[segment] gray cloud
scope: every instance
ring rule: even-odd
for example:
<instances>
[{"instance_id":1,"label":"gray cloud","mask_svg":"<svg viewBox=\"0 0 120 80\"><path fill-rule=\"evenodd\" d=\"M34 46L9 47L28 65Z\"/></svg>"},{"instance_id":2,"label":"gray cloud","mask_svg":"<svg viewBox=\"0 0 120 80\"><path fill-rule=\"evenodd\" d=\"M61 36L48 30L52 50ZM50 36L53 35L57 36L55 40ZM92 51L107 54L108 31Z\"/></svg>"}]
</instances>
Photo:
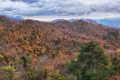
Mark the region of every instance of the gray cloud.
<instances>
[{"instance_id":1,"label":"gray cloud","mask_svg":"<svg viewBox=\"0 0 120 80\"><path fill-rule=\"evenodd\" d=\"M30 16L36 16L47 15L45 16L54 15L66 16L73 15L71 16L79 15L77 16L84 15L88 15L93 13L96 12L105 13L103 12L111 13L120 14L120 0L91 0L93 1L89 0L83 0L85 1L81 0L2 0L0 3L0 14L8 14L13 15Z\"/></svg>"},{"instance_id":2,"label":"gray cloud","mask_svg":"<svg viewBox=\"0 0 120 80\"><path fill-rule=\"evenodd\" d=\"M40 1L38 0L10 0L13 1L22 1L28 3L34 3Z\"/></svg>"}]
</instances>

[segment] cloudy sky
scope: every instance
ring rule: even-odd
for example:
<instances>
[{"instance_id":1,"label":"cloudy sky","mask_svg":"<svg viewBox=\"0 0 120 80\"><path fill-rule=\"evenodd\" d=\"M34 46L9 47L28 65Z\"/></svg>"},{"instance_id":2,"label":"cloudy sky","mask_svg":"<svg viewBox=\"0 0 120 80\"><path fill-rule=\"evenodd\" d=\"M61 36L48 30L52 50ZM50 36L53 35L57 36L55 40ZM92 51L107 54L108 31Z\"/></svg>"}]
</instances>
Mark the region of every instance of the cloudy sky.
<instances>
[{"instance_id":1,"label":"cloudy sky","mask_svg":"<svg viewBox=\"0 0 120 80\"><path fill-rule=\"evenodd\" d=\"M120 0L0 0L0 15L8 15L17 16L15 15L21 16L25 18L38 19L43 19L47 20L53 18L67 18L65 19L74 18L111 18L120 17Z\"/></svg>"}]
</instances>

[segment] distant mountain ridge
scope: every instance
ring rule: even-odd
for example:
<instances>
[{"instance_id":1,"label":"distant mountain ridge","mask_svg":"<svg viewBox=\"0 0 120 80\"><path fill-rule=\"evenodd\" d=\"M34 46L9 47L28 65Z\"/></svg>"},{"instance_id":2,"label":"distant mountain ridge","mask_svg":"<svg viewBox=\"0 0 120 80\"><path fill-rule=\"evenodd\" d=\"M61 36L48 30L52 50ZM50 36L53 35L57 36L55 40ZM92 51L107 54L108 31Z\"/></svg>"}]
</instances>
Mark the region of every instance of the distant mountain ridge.
<instances>
[{"instance_id":1,"label":"distant mountain ridge","mask_svg":"<svg viewBox=\"0 0 120 80\"><path fill-rule=\"evenodd\" d=\"M117 28L120 28L120 18L112 18L98 19L87 19L81 18L83 19L69 19L71 20L59 19L58 19L51 21L55 23L60 22L73 22L81 20L89 23L96 24L100 24L106 26Z\"/></svg>"},{"instance_id":2,"label":"distant mountain ridge","mask_svg":"<svg viewBox=\"0 0 120 80\"><path fill-rule=\"evenodd\" d=\"M95 19L96 22L103 25L113 27L120 28L120 18L107 18L105 19Z\"/></svg>"},{"instance_id":3,"label":"distant mountain ridge","mask_svg":"<svg viewBox=\"0 0 120 80\"><path fill-rule=\"evenodd\" d=\"M15 15L17 16L9 15L0 15L1 16L3 16L9 19L17 21L24 20L24 18L20 16Z\"/></svg>"},{"instance_id":4,"label":"distant mountain ridge","mask_svg":"<svg viewBox=\"0 0 120 80\"><path fill-rule=\"evenodd\" d=\"M75 22L81 20L85 22L91 23L94 24L100 24L104 26L107 26L115 28L120 28L120 18L111 18L97 19L86 19L83 18L79 19L68 19L70 20L62 19L56 19L50 22L54 23L58 23L65 22L63 23L67 22L70 23ZM22 20L26 20L22 17L20 16L15 16L7 15L6 18L8 18L12 20L18 21Z\"/></svg>"}]
</instances>

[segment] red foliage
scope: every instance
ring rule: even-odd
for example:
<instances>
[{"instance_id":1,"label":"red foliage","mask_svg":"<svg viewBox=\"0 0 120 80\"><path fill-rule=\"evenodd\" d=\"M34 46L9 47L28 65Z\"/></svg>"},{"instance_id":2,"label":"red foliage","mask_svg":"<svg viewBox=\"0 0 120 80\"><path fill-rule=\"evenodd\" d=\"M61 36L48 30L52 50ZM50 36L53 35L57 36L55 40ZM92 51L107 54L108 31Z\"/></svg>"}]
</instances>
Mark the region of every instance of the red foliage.
<instances>
[{"instance_id":1,"label":"red foliage","mask_svg":"<svg viewBox=\"0 0 120 80\"><path fill-rule=\"evenodd\" d=\"M12 57L14 55L13 52L9 51L7 51L3 54L8 57Z\"/></svg>"}]
</instances>

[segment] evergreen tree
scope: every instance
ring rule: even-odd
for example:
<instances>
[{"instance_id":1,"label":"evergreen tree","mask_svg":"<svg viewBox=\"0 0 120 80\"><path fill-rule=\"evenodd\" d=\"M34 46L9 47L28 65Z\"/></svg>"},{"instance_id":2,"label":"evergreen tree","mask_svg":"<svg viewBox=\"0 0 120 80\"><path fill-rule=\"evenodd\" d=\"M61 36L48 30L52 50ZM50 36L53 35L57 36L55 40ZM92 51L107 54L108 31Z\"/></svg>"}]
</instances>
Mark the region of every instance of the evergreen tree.
<instances>
[{"instance_id":1,"label":"evergreen tree","mask_svg":"<svg viewBox=\"0 0 120 80\"><path fill-rule=\"evenodd\" d=\"M104 53L103 49L99 47L99 45L98 44L94 42L91 42L81 47L81 51L79 57L78 55L78 60L76 61L72 61L70 65L70 71L73 71L76 76L77 76L77 80L104 80L106 76L107 77L109 74L110 69L111 71L111 65L109 59Z\"/></svg>"}]
</instances>

